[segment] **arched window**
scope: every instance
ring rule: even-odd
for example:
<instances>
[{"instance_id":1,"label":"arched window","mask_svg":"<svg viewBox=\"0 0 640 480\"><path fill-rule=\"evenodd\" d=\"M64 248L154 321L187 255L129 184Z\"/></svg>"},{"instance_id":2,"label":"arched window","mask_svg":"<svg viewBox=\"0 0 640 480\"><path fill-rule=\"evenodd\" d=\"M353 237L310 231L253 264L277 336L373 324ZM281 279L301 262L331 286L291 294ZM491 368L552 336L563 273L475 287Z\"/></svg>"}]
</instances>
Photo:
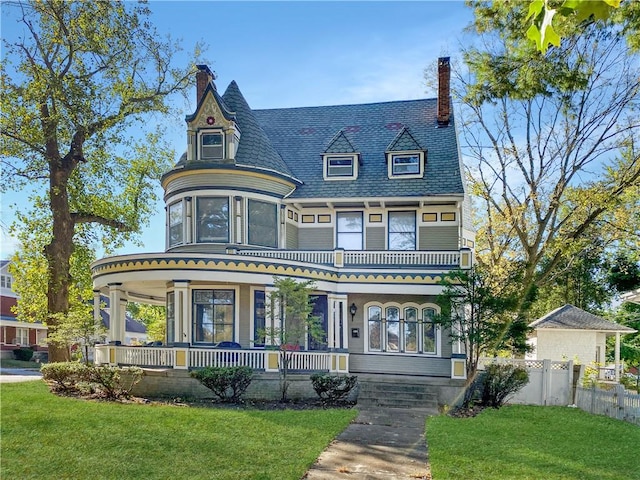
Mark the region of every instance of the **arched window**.
<instances>
[{"instance_id":1,"label":"arched window","mask_svg":"<svg viewBox=\"0 0 640 480\"><path fill-rule=\"evenodd\" d=\"M422 309L423 324L422 322L422 332L423 352L434 354L437 352L436 335L436 328L433 321L436 314L436 309L429 307Z\"/></svg>"},{"instance_id":2,"label":"arched window","mask_svg":"<svg viewBox=\"0 0 640 480\"><path fill-rule=\"evenodd\" d=\"M413 307L404 308L404 327L403 331L404 335L404 351L408 353L418 353L418 310Z\"/></svg>"},{"instance_id":3,"label":"arched window","mask_svg":"<svg viewBox=\"0 0 640 480\"><path fill-rule=\"evenodd\" d=\"M371 351L382 351L382 309L378 306L370 306L368 309L368 349Z\"/></svg>"}]
</instances>

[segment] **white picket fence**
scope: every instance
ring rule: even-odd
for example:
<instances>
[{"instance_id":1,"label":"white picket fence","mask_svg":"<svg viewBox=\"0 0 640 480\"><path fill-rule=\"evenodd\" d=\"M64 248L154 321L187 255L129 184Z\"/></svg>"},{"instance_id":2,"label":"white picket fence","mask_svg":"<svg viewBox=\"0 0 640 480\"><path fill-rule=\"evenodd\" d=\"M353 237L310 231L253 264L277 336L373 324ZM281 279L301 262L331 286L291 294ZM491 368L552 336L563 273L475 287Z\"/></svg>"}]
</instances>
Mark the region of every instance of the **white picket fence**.
<instances>
[{"instance_id":1,"label":"white picket fence","mask_svg":"<svg viewBox=\"0 0 640 480\"><path fill-rule=\"evenodd\" d=\"M594 414L604 415L638 425L640 426L640 395L626 391L622 385L615 385L613 389L607 390L594 386L590 387L576 387L576 405L581 409L587 412Z\"/></svg>"}]
</instances>

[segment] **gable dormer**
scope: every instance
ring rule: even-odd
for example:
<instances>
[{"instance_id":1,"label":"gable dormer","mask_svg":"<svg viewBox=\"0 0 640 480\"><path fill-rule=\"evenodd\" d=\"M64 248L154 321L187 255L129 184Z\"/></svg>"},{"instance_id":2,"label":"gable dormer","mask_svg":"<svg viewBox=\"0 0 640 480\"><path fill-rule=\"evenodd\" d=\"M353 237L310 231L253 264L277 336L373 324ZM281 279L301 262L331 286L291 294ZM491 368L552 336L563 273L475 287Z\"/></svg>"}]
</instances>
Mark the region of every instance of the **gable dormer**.
<instances>
[{"instance_id":1,"label":"gable dormer","mask_svg":"<svg viewBox=\"0 0 640 480\"><path fill-rule=\"evenodd\" d=\"M341 129L332 139L322 155L323 161L323 176L324 180L354 180L358 178L359 154Z\"/></svg>"},{"instance_id":2,"label":"gable dormer","mask_svg":"<svg viewBox=\"0 0 640 480\"><path fill-rule=\"evenodd\" d=\"M197 107L195 113L186 117L188 142L186 162L197 161L219 163L235 163L236 154L238 149L241 133L236 121L235 112L231 111L218 93L214 82L215 74L205 65L198 65L198 71L196 75L197 93Z\"/></svg>"},{"instance_id":3,"label":"gable dormer","mask_svg":"<svg viewBox=\"0 0 640 480\"><path fill-rule=\"evenodd\" d=\"M388 178L392 179L397 178L423 178L426 158L425 159L426 150L419 144L409 130L405 125L400 131L386 149L386 158L388 169Z\"/></svg>"}]
</instances>

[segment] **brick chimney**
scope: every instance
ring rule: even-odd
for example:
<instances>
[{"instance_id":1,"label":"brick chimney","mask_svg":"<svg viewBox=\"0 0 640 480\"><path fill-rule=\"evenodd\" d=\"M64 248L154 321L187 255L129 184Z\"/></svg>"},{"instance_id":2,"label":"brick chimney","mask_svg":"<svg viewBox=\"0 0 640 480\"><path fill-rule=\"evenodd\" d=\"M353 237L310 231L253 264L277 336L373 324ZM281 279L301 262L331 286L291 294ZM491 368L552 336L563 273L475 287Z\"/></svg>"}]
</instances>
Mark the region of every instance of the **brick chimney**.
<instances>
[{"instance_id":1,"label":"brick chimney","mask_svg":"<svg viewBox=\"0 0 640 480\"><path fill-rule=\"evenodd\" d=\"M439 126L447 126L450 121L450 57L440 57L438 60L438 87L437 110L437 122Z\"/></svg>"},{"instance_id":2,"label":"brick chimney","mask_svg":"<svg viewBox=\"0 0 640 480\"><path fill-rule=\"evenodd\" d=\"M216 77L215 73L212 72L207 65L197 65L198 71L196 74L196 95L197 93L196 104L199 103L203 95L208 84L212 83L215 90L215 83L212 82Z\"/></svg>"}]
</instances>

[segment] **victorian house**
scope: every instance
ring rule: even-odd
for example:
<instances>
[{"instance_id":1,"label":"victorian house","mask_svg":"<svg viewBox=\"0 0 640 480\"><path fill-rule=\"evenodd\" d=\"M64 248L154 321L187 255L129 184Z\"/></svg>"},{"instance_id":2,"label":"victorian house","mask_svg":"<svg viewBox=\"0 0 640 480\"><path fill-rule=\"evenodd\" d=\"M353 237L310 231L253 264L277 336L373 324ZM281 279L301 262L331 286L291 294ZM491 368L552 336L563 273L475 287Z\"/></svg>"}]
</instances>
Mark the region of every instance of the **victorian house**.
<instances>
[{"instance_id":1,"label":"victorian house","mask_svg":"<svg viewBox=\"0 0 640 480\"><path fill-rule=\"evenodd\" d=\"M314 281L314 314L320 317L325 338L304 338L297 347L295 369L359 374L424 376L434 378L465 378L464 353L432 321L443 275L454 269L471 267L473 259L474 235L449 90L449 58L441 58L438 65L439 75L438 98L365 104L253 110L234 81L221 95L207 66L201 65L196 77L197 109L186 117L187 152L162 179L166 212L165 251L103 258L92 265L95 296L108 295L111 305L110 344L97 347L97 361L181 369L221 364L226 347L234 347L236 362L269 372L279 370L277 353L263 333L265 328L279 326L267 308L275 277ZM130 347L124 344L125 306L130 301L167 305L167 339L160 347Z\"/></svg>"}]
</instances>

